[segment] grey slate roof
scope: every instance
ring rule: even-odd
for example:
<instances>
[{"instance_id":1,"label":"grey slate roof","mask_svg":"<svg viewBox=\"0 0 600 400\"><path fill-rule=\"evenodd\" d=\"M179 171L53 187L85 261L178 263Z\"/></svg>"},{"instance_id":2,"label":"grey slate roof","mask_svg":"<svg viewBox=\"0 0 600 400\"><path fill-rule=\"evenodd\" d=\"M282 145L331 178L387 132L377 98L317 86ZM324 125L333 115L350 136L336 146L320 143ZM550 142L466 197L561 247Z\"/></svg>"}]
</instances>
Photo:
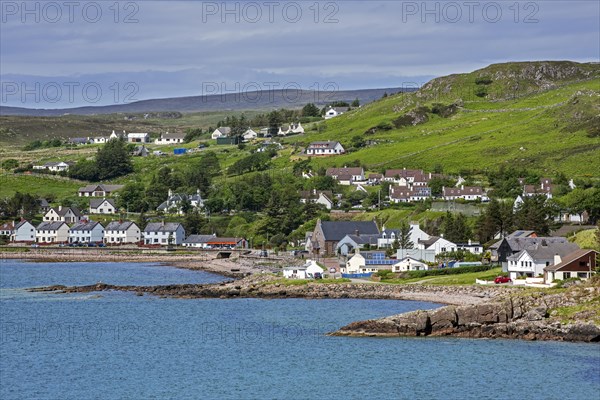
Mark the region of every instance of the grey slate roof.
<instances>
[{"instance_id":1,"label":"grey slate roof","mask_svg":"<svg viewBox=\"0 0 600 400\"><path fill-rule=\"evenodd\" d=\"M215 238L215 235L200 235L195 234L188 236L184 242L182 243L191 244L199 244L206 243L211 240Z\"/></svg>"},{"instance_id":2,"label":"grey slate roof","mask_svg":"<svg viewBox=\"0 0 600 400\"><path fill-rule=\"evenodd\" d=\"M314 141L316 142L311 142L308 147L308 148L329 149L334 149L339 142L337 141Z\"/></svg>"},{"instance_id":3,"label":"grey slate roof","mask_svg":"<svg viewBox=\"0 0 600 400\"><path fill-rule=\"evenodd\" d=\"M144 230L144 232L175 232L182 225L179 223L166 222L164 223L160 222L157 222L153 223L148 223Z\"/></svg>"},{"instance_id":4,"label":"grey slate roof","mask_svg":"<svg viewBox=\"0 0 600 400\"><path fill-rule=\"evenodd\" d=\"M567 242L543 242L540 241L527 246L517 253L506 258L510 261L516 261L525 251L535 260L552 260L555 255L565 256L579 249L578 244Z\"/></svg>"},{"instance_id":5,"label":"grey slate roof","mask_svg":"<svg viewBox=\"0 0 600 400\"><path fill-rule=\"evenodd\" d=\"M59 210L60 209L56 207L52 209L60 216L63 217L67 214L69 210L71 210L75 216L80 217L81 215L81 213L77 207L63 207Z\"/></svg>"},{"instance_id":6,"label":"grey slate roof","mask_svg":"<svg viewBox=\"0 0 600 400\"><path fill-rule=\"evenodd\" d=\"M112 192L123 188L125 186L123 185L119 185L99 184L96 184L92 185L88 185L79 189L78 191L81 192L93 192L98 188L99 188L103 191L108 192Z\"/></svg>"},{"instance_id":7,"label":"grey slate roof","mask_svg":"<svg viewBox=\"0 0 600 400\"><path fill-rule=\"evenodd\" d=\"M517 252L529 248L533 248L538 245L545 246L569 243L567 239L563 237L507 237L505 239L513 252Z\"/></svg>"},{"instance_id":8,"label":"grey slate roof","mask_svg":"<svg viewBox=\"0 0 600 400\"><path fill-rule=\"evenodd\" d=\"M96 208L106 201L107 202L115 208L116 208L116 204L114 200L112 199L91 199L90 202L90 208Z\"/></svg>"},{"instance_id":9,"label":"grey slate roof","mask_svg":"<svg viewBox=\"0 0 600 400\"><path fill-rule=\"evenodd\" d=\"M133 225L135 225L135 223L131 221L112 221L106 226L105 231L124 231L128 229Z\"/></svg>"},{"instance_id":10,"label":"grey slate roof","mask_svg":"<svg viewBox=\"0 0 600 400\"><path fill-rule=\"evenodd\" d=\"M48 222L43 222L38 225L36 229L37 230L39 231L44 230L56 230L60 228L62 224L66 225L66 223L62 221L46 221Z\"/></svg>"},{"instance_id":11,"label":"grey slate roof","mask_svg":"<svg viewBox=\"0 0 600 400\"><path fill-rule=\"evenodd\" d=\"M345 236L349 238L358 245L363 244L368 244L377 245L377 241L379 237L379 234L369 234L361 235L349 234Z\"/></svg>"},{"instance_id":12,"label":"grey slate roof","mask_svg":"<svg viewBox=\"0 0 600 400\"><path fill-rule=\"evenodd\" d=\"M80 222L73 225L70 229L70 231L91 231L99 225L103 228L103 226L98 222L91 221L87 221L85 222Z\"/></svg>"},{"instance_id":13,"label":"grey slate roof","mask_svg":"<svg viewBox=\"0 0 600 400\"><path fill-rule=\"evenodd\" d=\"M356 234L356 230L361 235L366 234L366 235L370 234L379 235L379 230L374 221L322 221L321 225L324 237L326 241L331 241L333 240L338 241L348 234Z\"/></svg>"}]
</instances>

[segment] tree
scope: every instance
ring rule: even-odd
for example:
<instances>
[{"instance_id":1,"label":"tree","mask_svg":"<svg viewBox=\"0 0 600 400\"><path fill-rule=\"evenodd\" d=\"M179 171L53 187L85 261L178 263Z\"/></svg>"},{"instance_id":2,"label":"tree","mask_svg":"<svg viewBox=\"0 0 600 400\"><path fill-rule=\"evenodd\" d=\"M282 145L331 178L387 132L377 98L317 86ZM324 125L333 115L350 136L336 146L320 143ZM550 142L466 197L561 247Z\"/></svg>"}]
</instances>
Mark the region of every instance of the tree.
<instances>
[{"instance_id":1,"label":"tree","mask_svg":"<svg viewBox=\"0 0 600 400\"><path fill-rule=\"evenodd\" d=\"M197 209L194 209L193 211L186 213L185 218L184 216L183 225L187 236L188 235L195 234L199 234L202 230L206 223L205 218L199 213Z\"/></svg>"},{"instance_id":2,"label":"tree","mask_svg":"<svg viewBox=\"0 0 600 400\"><path fill-rule=\"evenodd\" d=\"M319 117L320 115L320 111L316 105L312 103L307 103L302 109L302 116L305 117Z\"/></svg>"},{"instance_id":3,"label":"tree","mask_svg":"<svg viewBox=\"0 0 600 400\"><path fill-rule=\"evenodd\" d=\"M411 238L412 227L406 222L403 222L400 227L399 234L397 239L399 243L399 248L404 249L414 249L414 243L410 240Z\"/></svg>"},{"instance_id":4,"label":"tree","mask_svg":"<svg viewBox=\"0 0 600 400\"><path fill-rule=\"evenodd\" d=\"M545 236L549 234L550 228L546 203L546 196L542 195L538 195L534 196L529 196L524 198L522 203L516 211L515 216L515 227L518 229L535 231L539 236Z\"/></svg>"},{"instance_id":5,"label":"tree","mask_svg":"<svg viewBox=\"0 0 600 400\"><path fill-rule=\"evenodd\" d=\"M95 160L98 173L98 179L102 180L109 179L125 175L133 171L133 165L131 159L131 155L126 148L126 142L121 139L113 139L108 142L101 148L97 152Z\"/></svg>"},{"instance_id":6,"label":"tree","mask_svg":"<svg viewBox=\"0 0 600 400\"><path fill-rule=\"evenodd\" d=\"M356 99L351 103L351 107L359 107L360 105L359 99L358 98L354 98Z\"/></svg>"},{"instance_id":7,"label":"tree","mask_svg":"<svg viewBox=\"0 0 600 400\"><path fill-rule=\"evenodd\" d=\"M77 179L91 181L97 181L99 178L99 173L96 161L82 159L68 169L68 176L72 178Z\"/></svg>"},{"instance_id":8,"label":"tree","mask_svg":"<svg viewBox=\"0 0 600 400\"><path fill-rule=\"evenodd\" d=\"M364 139L361 135L356 135L352 137L350 142L350 146L356 149L358 149L364 147L366 143Z\"/></svg>"},{"instance_id":9,"label":"tree","mask_svg":"<svg viewBox=\"0 0 600 400\"><path fill-rule=\"evenodd\" d=\"M472 236L472 232L470 227L467 222L465 215L459 212L455 217L451 212L447 212L443 219L441 230L444 234L444 238L452 242L457 243L465 242L469 240Z\"/></svg>"},{"instance_id":10,"label":"tree","mask_svg":"<svg viewBox=\"0 0 600 400\"><path fill-rule=\"evenodd\" d=\"M17 168L19 165L19 164L18 160L14 159L7 159L2 162L2 168L6 170L9 170Z\"/></svg>"},{"instance_id":11,"label":"tree","mask_svg":"<svg viewBox=\"0 0 600 400\"><path fill-rule=\"evenodd\" d=\"M145 188L142 182L129 182L119 191L118 204L117 204L119 208L127 210L134 212L142 212L147 210L148 205L145 199Z\"/></svg>"},{"instance_id":12,"label":"tree","mask_svg":"<svg viewBox=\"0 0 600 400\"><path fill-rule=\"evenodd\" d=\"M429 182L428 186L431 188L431 192L433 197L441 197L443 193L443 187L453 187L456 183L455 181L449 178L443 177L433 177Z\"/></svg>"}]
</instances>

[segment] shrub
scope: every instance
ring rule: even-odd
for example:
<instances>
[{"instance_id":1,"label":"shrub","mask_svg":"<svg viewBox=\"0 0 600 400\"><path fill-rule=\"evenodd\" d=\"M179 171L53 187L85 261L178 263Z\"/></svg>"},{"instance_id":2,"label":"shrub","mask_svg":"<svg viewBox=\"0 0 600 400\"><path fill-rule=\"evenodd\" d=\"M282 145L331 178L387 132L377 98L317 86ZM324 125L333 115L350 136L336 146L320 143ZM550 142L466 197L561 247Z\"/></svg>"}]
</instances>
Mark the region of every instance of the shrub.
<instances>
[{"instance_id":1,"label":"shrub","mask_svg":"<svg viewBox=\"0 0 600 400\"><path fill-rule=\"evenodd\" d=\"M488 85L492 83L493 82L490 76L483 76L481 77L476 78L475 83L478 85Z\"/></svg>"}]
</instances>

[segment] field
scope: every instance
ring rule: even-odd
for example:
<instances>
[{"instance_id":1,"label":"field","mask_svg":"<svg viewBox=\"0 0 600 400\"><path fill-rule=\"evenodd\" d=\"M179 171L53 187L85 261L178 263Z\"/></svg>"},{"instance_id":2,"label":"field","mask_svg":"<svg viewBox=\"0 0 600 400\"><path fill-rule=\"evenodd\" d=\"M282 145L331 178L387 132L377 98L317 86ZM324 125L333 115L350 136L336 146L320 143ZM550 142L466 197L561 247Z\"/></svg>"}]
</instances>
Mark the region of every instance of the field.
<instances>
[{"instance_id":1,"label":"field","mask_svg":"<svg viewBox=\"0 0 600 400\"><path fill-rule=\"evenodd\" d=\"M500 267L485 271L451 275L436 276L407 279L397 279L384 281L385 283L394 284L408 284L421 283L425 285L468 285L475 284L475 279L486 280L492 280L503 272Z\"/></svg>"}]
</instances>

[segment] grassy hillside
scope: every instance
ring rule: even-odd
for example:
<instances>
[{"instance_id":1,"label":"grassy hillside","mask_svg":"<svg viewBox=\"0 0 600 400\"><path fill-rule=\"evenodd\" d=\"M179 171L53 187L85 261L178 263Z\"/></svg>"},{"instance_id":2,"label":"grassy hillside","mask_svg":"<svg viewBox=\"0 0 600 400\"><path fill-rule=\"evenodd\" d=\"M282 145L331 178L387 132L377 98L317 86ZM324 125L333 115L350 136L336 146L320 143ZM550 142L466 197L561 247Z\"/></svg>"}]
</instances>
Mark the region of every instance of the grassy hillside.
<instances>
[{"instance_id":1,"label":"grassy hillside","mask_svg":"<svg viewBox=\"0 0 600 400\"><path fill-rule=\"evenodd\" d=\"M576 233L576 234L569 238L569 240L577 244L580 248L591 249L595 250L600 251L600 244L596 236L598 229L591 229L587 230L584 230Z\"/></svg>"}]
</instances>

